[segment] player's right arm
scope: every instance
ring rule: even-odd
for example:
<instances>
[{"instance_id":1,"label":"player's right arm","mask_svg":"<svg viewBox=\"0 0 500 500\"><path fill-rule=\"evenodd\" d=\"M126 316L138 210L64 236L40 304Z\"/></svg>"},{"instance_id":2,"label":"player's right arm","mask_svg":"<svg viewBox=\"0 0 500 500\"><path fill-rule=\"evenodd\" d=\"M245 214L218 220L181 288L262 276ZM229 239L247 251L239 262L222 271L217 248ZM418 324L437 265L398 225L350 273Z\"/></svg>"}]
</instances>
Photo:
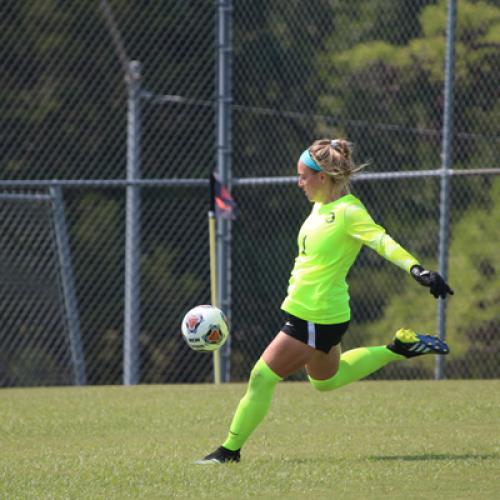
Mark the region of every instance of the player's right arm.
<instances>
[{"instance_id":1,"label":"player's right arm","mask_svg":"<svg viewBox=\"0 0 500 500\"><path fill-rule=\"evenodd\" d=\"M418 260L388 235L385 229L374 221L365 208L361 205L353 205L345 207L344 218L345 230L350 236L373 249L381 256L387 260L410 273L412 267L419 264Z\"/></svg>"},{"instance_id":2,"label":"player's right arm","mask_svg":"<svg viewBox=\"0 0 500 500\"><path fill-rule=\"evenodd\" d=\"M424 269L420 264L418 260L388 235L383 227L375 223L371 216L363 206L354 204L346 207L344 214L344 222L346 231L350 236L371 248L387 260L410 273L415 280L421 285L429 288L432 295L436 298L440 297L445 299L447 294L453 295L453 291L438 273Z\"/></svg>"}]
</instances>

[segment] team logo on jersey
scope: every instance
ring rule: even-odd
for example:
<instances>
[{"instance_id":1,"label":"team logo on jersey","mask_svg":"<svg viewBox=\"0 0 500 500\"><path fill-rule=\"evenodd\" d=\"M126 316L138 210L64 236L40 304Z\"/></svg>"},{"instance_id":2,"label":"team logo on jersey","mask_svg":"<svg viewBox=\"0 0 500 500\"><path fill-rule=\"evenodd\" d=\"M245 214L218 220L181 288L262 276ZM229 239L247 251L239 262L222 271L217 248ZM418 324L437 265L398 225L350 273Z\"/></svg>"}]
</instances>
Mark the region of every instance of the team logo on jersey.
<instances>
[{"instance_id":1,"label":"team logo on jersey","mask_svg":"<svg viewBox=\"0 0 500 500\"><path fill-rule=\"evenodd\" d=\"M330 224L334 222L335 220L335 211L333 211L329 213L325 220L326 222L326 223Z\"/></svg>"}]
</instances>

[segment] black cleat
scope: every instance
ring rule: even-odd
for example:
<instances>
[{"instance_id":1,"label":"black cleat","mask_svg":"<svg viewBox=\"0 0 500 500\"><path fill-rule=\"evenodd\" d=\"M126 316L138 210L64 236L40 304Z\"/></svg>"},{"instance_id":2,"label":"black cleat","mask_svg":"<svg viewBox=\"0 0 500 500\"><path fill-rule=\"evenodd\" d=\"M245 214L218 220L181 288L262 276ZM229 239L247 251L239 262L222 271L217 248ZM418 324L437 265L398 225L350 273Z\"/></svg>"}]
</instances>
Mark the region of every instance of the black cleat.
<instances>
[{"instance_id":1,"label":"black cleat","mask_svg":"<svg viewBox=\"0 0 500 500\"><path fill-rule=\"evenodd\" d=\"M437 337L428 335L417 334L413 331L409 329L401 329L396 332L393 342L387 348L396 353L404 356L408 358L426 354L436 354L445 355L449 353L449 349L448 345Z\"/></svg>"},{"instance_id":2,"label":"black cleat","mask_svg":"<svg viewBox=\"0 0 500 500\"><path fill-rule=\"evenodd\" d=\"M240 462L240 450L232 451L227 449L221 446L205 457L193 463L201 465L210 464L221 464L231 462Z\"/></svg>"}]
</instances>

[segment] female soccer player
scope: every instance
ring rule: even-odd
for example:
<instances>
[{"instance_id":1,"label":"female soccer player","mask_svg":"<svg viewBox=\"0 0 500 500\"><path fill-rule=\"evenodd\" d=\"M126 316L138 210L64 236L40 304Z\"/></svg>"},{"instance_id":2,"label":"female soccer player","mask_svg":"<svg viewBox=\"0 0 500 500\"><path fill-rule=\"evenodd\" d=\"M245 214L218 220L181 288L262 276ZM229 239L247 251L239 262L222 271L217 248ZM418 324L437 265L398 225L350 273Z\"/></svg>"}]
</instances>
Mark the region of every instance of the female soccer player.
<instances>
[{"instance_id":1,"label":"female soccer player","mask_svg":"<svg viewBox=\"0 0 500 500\"><path fill-rule=\"evenodd\" d=\"M383 257L412 275L418 283L429 288L435 299L454 293L438 273L425 270L416 259L391 238L382 227L375 223L359 199L350 194L349 178L363 167L353 163L350 143L342 139L333 140L323 139L315 142L301 154L297 167L299 186L314 205L310 214L301 227L298 237L298 253L289 283L288 294L282 305L287 317L282 329L267 347L251 373L246 394L241 400L232 421L228 435L222 445L196 464L218 464L240 461L240 449L268 412L276 384L305 366L310 383L318 391L330 391L367 376L391 362L429 353L445 354L449 352L448 346L437 337L418 334L408 329L398 329L390 345L358 348L341 354L340 342L348 327L350 319L349 297L346 277L363 244L373 249Z\"/></svg>"}]
</instances>

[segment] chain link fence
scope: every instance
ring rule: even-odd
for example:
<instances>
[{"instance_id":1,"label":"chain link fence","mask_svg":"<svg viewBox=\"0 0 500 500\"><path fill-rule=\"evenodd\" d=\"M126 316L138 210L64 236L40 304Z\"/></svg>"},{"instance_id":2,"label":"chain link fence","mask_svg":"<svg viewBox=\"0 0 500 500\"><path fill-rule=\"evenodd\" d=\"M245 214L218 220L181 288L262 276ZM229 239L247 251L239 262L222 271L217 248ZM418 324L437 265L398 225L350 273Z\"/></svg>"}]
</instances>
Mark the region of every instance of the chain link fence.
<instances>
[{"instance_id":1,"label":"chain link fence","mask_svg":"<svg viewBox=\"0 0 500 500\"><path fill-rule=\"evenodd\" d=\"M317 137L347 137L356 144L356 160L370 163L365 173L353 182L353 192L361 197L376 220L429 268L438 266L443 124L447 1L360 0L357 9L344 0L166 1L153 4L135 0L90 0L76 4L44 0L5 0L0 7L0 152L1 267L0 386L123 383L127 359L126 322L135 320L139 334L135 348L138 383L211 382L213 357L190 351L180 338L179 323L187 309L211 299L207 215L209 200L207 176L218 166L219 104L230 106L229 138L225 144L230 169L226 174L241 214L219 237L229 249L227 260L228 290L224 307L231 314L232 334L225 365L231 381L245 380L253 363L282 325L281 305L296 252L296 233L311 207L294 183L296 162L301 151ZM497 250L500 246L499 112L500 64L500 2L464 0L458 4L452 144L453 157L449 206L449 280L456 293L446 306L446 334L453 349L445 364L446 377L499 377L500 287ZM353 321L342 347L386 343L402 325L436 333L436 301L408 277L365 248L349 276ZM374 376L384 378L433 378L434 359L419 359L406 363L393 363ZM228 95L220 95L221 53L227 60ZM220 42L221 15L231 39L229 48ZM136 257L130 262L130 227L135 227ZM135 300L131 311L125 292L132 282ZM134 264L138 271L138 281L126 281ZM137 210L131 223L129 200L135 200ZM140 61L132 82L130 61Z\"/></svg>"}]
</instances>

